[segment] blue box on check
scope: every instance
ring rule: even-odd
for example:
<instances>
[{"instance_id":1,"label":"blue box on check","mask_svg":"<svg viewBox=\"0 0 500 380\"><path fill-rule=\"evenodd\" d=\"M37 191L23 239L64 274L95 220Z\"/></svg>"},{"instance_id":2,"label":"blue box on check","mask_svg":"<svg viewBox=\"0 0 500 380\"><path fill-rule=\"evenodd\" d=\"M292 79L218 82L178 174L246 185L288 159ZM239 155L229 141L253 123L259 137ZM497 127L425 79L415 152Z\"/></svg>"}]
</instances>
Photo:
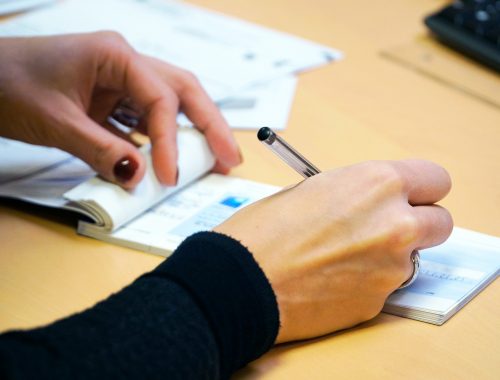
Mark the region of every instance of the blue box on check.
<instances>
[{"instance_id":1,"label":"blue box on check","mask_svg":"<svg viewBox=\"0 0 500 380\"><path fill-rule=\"evenodd\" d=\"M249 200L249 198L243 197L231 196L224 199L219 203L233 208L238 208Z\"/></svg>"}]
</instances>

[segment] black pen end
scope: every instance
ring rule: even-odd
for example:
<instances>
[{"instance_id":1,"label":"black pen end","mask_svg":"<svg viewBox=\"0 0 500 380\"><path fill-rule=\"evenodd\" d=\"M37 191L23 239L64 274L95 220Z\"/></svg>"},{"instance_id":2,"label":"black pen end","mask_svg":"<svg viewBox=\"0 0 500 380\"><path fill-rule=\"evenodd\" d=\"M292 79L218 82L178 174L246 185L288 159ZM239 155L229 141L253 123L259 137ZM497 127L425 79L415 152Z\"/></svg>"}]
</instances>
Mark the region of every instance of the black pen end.
<instances>
[{"instance_id":1,"label":"black pen end","mask_svg":"<svg viewBox=\"0 0 500 380\"><path fill-rule=\"evenodd\" d=\"M260 141L264 141L268 139L272 134L272 132L270 128L268 127L263 127L261 128L260 128L257 134L257 136Z\"/></svg>"}]
</instances>

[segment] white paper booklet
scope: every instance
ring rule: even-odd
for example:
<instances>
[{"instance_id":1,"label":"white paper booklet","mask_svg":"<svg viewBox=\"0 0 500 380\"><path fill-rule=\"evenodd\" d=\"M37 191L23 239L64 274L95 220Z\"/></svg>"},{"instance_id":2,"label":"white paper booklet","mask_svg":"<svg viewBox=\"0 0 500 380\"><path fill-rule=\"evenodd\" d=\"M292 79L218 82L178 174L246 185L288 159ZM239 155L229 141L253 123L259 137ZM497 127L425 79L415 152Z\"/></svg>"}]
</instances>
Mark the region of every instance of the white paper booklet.
<instances>
[{"instance_id":1,"label":"white paper booklet","mask_svg":"<svg viewBox=\"0 0 500 380\"><path fill-rule=\"evenodd\" d=\"M57 149L38 147L6 139L0 139L0 196L14 198L47 206L67 209L84 215L78 226L79 233L102 240L166 256L188 235L203 230L209 230L246 205L277 191L278 187L232 177L206 173L213 167L214 159L203 136L194 129L183 129L178 132L179 157L178 161L179 173L178 185L174 187L161 186L154 175L147 147L142 150L149 164L145 177L133 191L126 191L118 186L102 180L83 162Z\"/></svg>"},{"instance_id":2,"label":"white paper booklet","mask_svg":"<svg viewBox=\"0 0 500 380\"><path fill-rule=\"evenodd\" d=\"M498 277L500 266L500 238L456 227L449 239L442 245L421 251L421 268L418 278L410 287L397 291L391 295L385 304L383 311L397 315L439 325L444 323L484 288Z\"/></svg>"},{"instance_id":3,"label":"white paper booklet","mask_svg":"<svg viewBox=\"0 0 500 380\"><path fill-rule=\"evenodd\" d=\"M24 36L87 32L102 30L114 30L121 33L138 51L164 60L193 72L215 101L238 93L248 87L293 73L316 67L340 58L342 53L334 49L290 35L182 2L169 0L66 0L54 5L13 19L0 25L0 36Z\"/></svg>"}]
</instances>

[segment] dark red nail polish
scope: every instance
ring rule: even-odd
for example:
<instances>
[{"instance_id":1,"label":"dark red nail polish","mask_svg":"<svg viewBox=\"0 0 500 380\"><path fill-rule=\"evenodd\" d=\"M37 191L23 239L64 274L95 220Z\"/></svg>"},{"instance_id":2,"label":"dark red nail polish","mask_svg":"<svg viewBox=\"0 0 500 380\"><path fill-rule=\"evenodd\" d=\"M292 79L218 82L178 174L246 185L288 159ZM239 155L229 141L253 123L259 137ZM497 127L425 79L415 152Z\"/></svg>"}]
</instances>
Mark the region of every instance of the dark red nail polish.
<instances>
[{"instance_id":1,"label":"dark red nail polish","mask_svg":"<svg viewBox=\"0 0 500 380\"><path fill-rule=\"evenodd\" d=\"M123 183L127 182L132 179L136 172L138 168L138 164L132 157L126 156L120 160L116 163L113 170L115 177L118 181Z\"/></svg>"}]
</instances>

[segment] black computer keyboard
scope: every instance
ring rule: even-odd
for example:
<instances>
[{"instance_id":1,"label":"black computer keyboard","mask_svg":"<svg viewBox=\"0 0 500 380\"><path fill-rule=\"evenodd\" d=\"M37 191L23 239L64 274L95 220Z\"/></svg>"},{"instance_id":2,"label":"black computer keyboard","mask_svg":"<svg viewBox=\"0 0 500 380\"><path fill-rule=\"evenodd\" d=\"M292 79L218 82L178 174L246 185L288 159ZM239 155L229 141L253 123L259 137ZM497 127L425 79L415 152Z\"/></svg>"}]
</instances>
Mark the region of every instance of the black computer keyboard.
<instances>
[{"instance_id":1,"label":"black computer keyboard","mask_svg":"<svg viewBox=\"0 0 500 380\"><path fill-rule=\"evenodd\" d=\"M500 72L500 0L458 0L429 16L425 19L425 23L442 42L480 62Z\"/></svg>"}]
</instances>

